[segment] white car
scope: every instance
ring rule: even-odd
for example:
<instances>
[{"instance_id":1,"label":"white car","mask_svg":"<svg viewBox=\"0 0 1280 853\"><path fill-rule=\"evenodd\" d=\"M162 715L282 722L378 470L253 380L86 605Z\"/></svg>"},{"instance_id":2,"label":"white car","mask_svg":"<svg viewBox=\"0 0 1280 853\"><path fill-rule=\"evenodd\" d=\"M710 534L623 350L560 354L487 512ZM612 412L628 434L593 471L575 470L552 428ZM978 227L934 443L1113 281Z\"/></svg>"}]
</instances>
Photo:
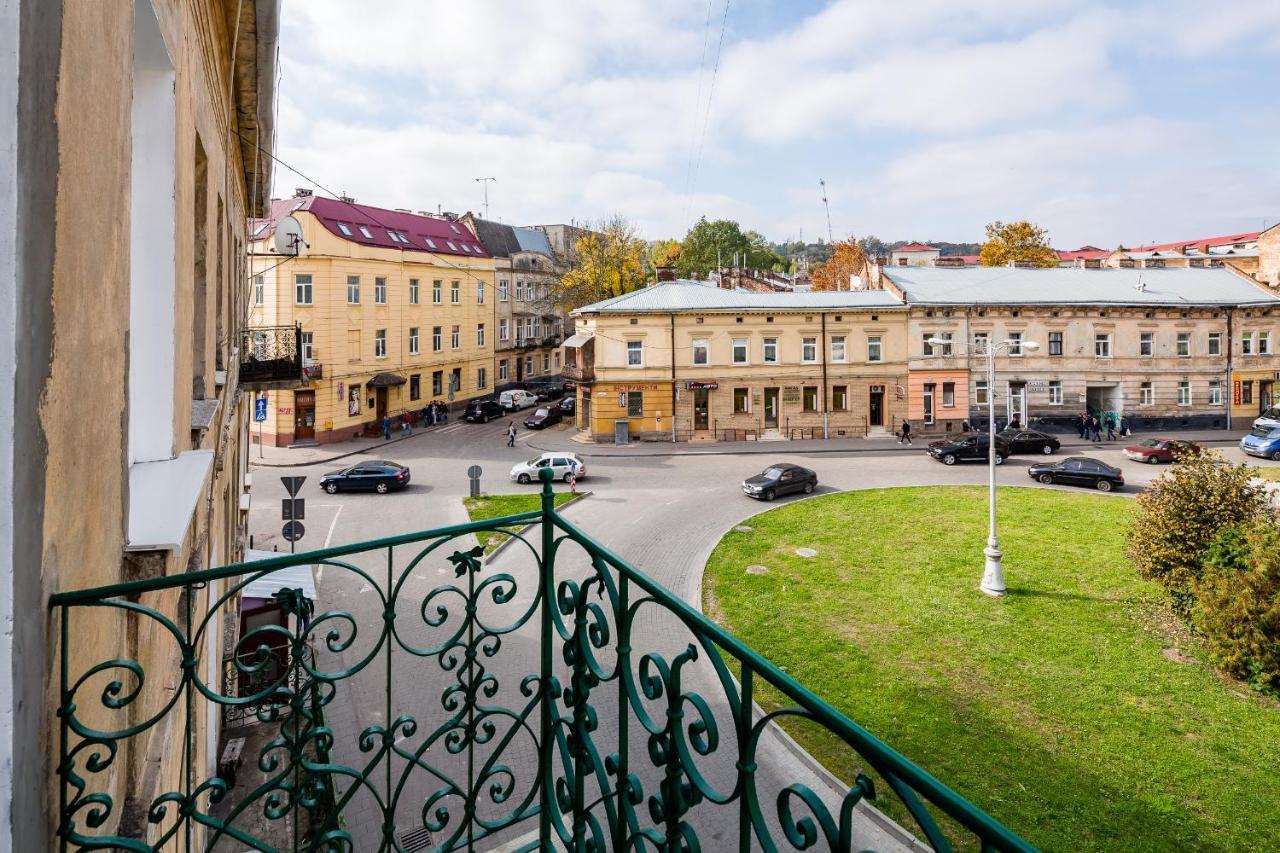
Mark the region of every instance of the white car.
<instances>
[{"instance_id":1,"label":"white car","mask_svg":"<svg viewBox=\"0 0 1280 853\"><path fill-rule=\"evenodd\" d=\"M516 464L511 470L510 479L522 484L538 481L539 471L544 468L551 468L554 478L567 482L574 473L579 480L586 476L585 466L573 453L559 452L549 452L529 461Z\"/></svg>"},{"instance_id":2,"label":"white car","mask_svg":"<svg viewBox=\"0 0 1280 853\"><path fill-rule=\"evenodd\" d=\"M1261 414L1258 418L1253 421L1253 428L1272 429L1280 427L1280 407L1272 407Z\"/></svg>"},{"instance_id":3,"label":"white car","mask_svg":"<svg viewBox=\"0 0 1280 853\"><path fill-rule=\"evenodd\" d=\"M534 394L525 390L518 389L501 392L499 399L499 404L505 411L516 411L537 405L538 401Z\"/></svg>"}]
</instances>

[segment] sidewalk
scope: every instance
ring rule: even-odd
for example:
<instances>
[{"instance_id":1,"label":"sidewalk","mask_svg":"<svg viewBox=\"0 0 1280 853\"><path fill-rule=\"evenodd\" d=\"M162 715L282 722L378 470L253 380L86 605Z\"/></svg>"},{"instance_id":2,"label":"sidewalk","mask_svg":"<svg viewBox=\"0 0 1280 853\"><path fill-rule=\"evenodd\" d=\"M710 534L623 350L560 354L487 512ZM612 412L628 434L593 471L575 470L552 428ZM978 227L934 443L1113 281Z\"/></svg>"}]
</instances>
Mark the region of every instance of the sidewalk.
<instances>
[{"instance_id":1,"label":"sidewalk","mask_svg":"<svg viewBox=\"0 0 1280 853\"><path fill-rule=\"evenodd\" d=\"M411 434L405 435L396 430L389 440L379 437L360 437L346 441L307 447L279 447L251 445L249 464L254 467L299 467L341 460L360 454L376 454L382 448L429 434L460 422L460 419L452 419L446 422L428 427L415 427Z\"/></svg>"}]
</instances>

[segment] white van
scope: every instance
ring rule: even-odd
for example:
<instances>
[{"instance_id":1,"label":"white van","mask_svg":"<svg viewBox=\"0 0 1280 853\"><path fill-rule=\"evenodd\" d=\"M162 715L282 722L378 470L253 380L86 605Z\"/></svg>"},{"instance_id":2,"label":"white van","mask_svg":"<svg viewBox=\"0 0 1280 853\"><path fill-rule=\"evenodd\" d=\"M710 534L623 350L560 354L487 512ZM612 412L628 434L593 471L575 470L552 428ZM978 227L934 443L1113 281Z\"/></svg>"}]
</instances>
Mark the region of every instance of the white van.
<instances>
[{"instance_id":1,"label":"white van","mask_svg":"<svg viewBox=\"0 0 1280 853\"><path fill-rule=\"evenodd\" d=\"M1280 407L1272 407L1261 414L1253 423L1253 428L1273 429L1280 428Z\"/></svg>"},{"instance_id":2,"label":"white van","mask_svg":"<svg viewBox=\"0 0 1280 853\"><path fill-rule=\"evenodd\" d=\"M499 398L499 405L506 411L516 411L536 405L538 401L535 395L524 389L502 391Z\"/></svg>"}]
</instances>

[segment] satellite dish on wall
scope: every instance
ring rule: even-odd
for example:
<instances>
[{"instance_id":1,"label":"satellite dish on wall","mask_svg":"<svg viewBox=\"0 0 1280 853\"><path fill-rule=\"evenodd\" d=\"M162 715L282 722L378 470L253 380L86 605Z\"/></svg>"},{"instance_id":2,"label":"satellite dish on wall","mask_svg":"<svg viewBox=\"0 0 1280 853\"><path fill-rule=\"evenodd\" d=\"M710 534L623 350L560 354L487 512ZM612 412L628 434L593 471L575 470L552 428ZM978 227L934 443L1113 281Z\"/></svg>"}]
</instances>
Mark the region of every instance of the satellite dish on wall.
<instances>
[{"instance_id":1,"label":"satellite dish on wall","mask_svg":"<svg viewBox=\"0 0 1280 853\"><path fill-rule=\"evenodd\" d=\"M286 216L277 223L273 239L275 251L279 254L293 256L300 254L301 249L307 246L303 238L303 233L299 222L291 216Z\"/></svg>"}]
</instances>

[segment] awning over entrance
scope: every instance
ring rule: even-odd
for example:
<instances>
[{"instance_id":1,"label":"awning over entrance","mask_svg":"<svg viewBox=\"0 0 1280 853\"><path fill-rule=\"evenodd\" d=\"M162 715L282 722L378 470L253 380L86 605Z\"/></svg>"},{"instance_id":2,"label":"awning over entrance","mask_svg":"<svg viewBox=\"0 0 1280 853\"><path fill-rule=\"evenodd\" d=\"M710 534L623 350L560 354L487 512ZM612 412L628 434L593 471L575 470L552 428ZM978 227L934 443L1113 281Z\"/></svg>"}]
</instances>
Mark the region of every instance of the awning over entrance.
<instances>
[{"instance_id":1,"label":"awning over entrance","mask_svg":"<svg viewBox=\"0 0 1280 853\"><path fill-rule=\"evenodd\" d=\"M270 599L281 589L301 589L304 597L314 601L316 596L315 584L311 565L283 567L247 584L241 590L242 597ZM286 556L280 553L256 549L251 549L246 553L245 562L250 562Z\"/></svg>"},{"instance_id":2,"label":"awning over entrance","mask_svg":"<svg viewBox=\"0 0 1280 853\"><path fill-rule=\"evenodd\" d=\"M564 341L563 346L570 348L580 348L593 340L593 336L576 333Z\"/></svg>"},{"instance_id":3,"label":"awning over entrance","mask_svg":"<svg viewBox=\"0 0 1280 853\"><path fill-rule=\"evenodd\" d=\"M375 375L367 384L371 387L389 387L401 385L407 382L406 378L393 374L385 373L381 373Z\"/></svg>"}]
</instances>

